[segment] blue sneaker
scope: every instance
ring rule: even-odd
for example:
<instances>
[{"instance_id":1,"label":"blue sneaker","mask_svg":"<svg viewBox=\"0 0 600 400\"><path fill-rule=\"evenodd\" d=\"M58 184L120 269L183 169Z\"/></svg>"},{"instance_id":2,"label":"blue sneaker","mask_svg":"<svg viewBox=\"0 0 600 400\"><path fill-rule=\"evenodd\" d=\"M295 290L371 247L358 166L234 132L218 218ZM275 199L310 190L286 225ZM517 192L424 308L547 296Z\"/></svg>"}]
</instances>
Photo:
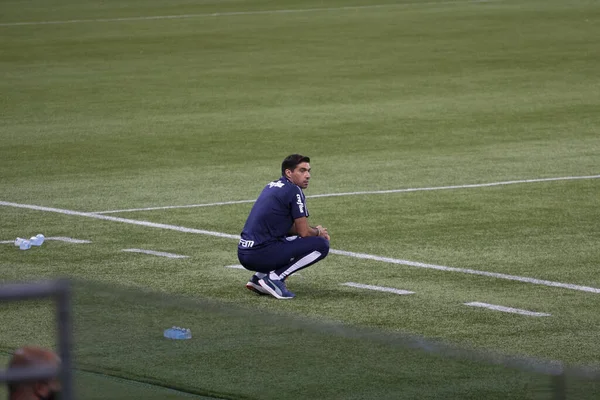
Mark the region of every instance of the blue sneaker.
<instances>
[{"instance_id":1,"label":"blue sneaker","mask_svg":"<svg viewBox=\"0 0 600 400\"><path fill-rule=\"evenodd\" d=\"M275 280L271 279L267 276L258 280L261 287L274 297L278 299L290 299L296 297L293 293L288 290L285 284L282 280Z\"/></svg>"},{"instance_id":2,"label":"blue sneaker","mask_svg":"<svg viewBox=\"0 0 600 400\"><path fill-rule=\"evenodd\" d=\"M246 285L246 288L260 295L264 295L271 294L263 288L259 283L259 278L255 275L253 275Z\"/></svg>"}]
</instances>

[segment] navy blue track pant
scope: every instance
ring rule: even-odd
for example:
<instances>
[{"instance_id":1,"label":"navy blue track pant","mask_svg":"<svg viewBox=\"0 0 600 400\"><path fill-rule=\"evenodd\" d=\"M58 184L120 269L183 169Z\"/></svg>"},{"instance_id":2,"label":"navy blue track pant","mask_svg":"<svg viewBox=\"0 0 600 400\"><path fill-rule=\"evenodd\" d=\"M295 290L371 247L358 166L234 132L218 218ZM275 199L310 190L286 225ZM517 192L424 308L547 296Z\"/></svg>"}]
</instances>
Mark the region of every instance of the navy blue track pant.
<instances>
[{"instance_id":1,"label":"navy blue track pant","mask_svg":"<svg viewBox=\"0 0 600 400\"><path fill-rule=\"evenodd\" d=\"M258 272L267 273L274 271L282 279L325 258L329 251L329 241L322 237L315 236L303 238L298 237L292 240L292 238L282 241L278 241L261 248L256 248L238 249L238 258L241 263L246 269Z\"/></svg>"}]
</instances>

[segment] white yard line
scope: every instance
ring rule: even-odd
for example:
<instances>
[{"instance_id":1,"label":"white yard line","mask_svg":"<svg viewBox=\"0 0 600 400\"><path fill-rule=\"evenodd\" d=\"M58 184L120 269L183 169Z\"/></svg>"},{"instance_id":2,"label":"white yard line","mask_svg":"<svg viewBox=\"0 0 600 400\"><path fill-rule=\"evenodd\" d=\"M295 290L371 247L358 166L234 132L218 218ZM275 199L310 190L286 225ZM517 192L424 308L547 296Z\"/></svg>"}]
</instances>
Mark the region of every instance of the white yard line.
<instances>
[{"instance_id":1,"label":"white yard line","mask_svg":"<svg viewBox=\"0 0 600 400\"><path fill-rule=\"evenodd\" d=\"M82 244L92 243L92 242L88 240L76 239L68 237L47 237L46 240L60 241L69 243Z\"/></svg>"},{"instance_id":2,"label":"white yard line","mask_svg":"<svg viewBox=\"0 0 600 400\"><path fill-rule=\"evenodd\" d=\"M463 303L468 306L484 308L508 313L514 313L522 315L538 317L551 316L551 314L547 313L536 312L520 309L485 303L477 302L472 302L468 303Z\"/></svg>"},{"instance_id":3,"label":"white yard line","mask_svg":"<svg viewBox=\"0 0 600 400\"><path fill-rule=\"evenodd\" d=\"M360 195L387 194L425 191L446 190L489 187L528 183L533 183L559 181L591 179L599 179L600 175L591 175L587 176L574 176L517 180L495 182L487 183L444 186L412 188L371 191L362 191L311 195L305 196L308 198L317 198ZM102 211L94 212L94 214L105 214L125 212L147 211L186 208L206 207L247 203L254 203L256 200L238 200L236 201L229 201L187 205L149 207Z\"/></svg>"},{"instance_id":4,"label":"white yard line","mask_svg":"<svg viewBox=\"0 0 600 400\"><path fill-rule=\"evenodd\" d=\"M336 7L322 8L290 9L250 11L240 11L190 14L147 16L124 17L118 18L80 19L49 21L13 22L4 23L0 23L0 27L38 25L55 25L85 23L120 22L159 20L202 18L218 17L237 16L265 15L276 14L285 14L338 11L349 11L367 9L408 7L406 6L470 4L494 2L501 0L472 0L470 1L449 1L427 2L417 2L390 4Z\"/></svg>"},{"instance_id":5,"label":"white yard line","mask_svg":"<svg viewBox=\"0 0 600 400\"><path fill-rule=\"evenodd\" d=\"M226 268L237 269L246 270L242 265L238 264L234 265L228 265L224 267Z\"/></svg>"},{"instance_id":6,"label":"white yard line","mask_svg":"<svg viewBox=\"0 0 600 400\"><path fill-rule=\"evenodd\" d=\"M84 217L115 222L120 222L135 225L163 229L172 230L180 232L189 233L200 234L218 237L234 239L239 240L239 235L234 235L211 231L197 229L165 224L156 223L147 221L143 221L128 219L85 212L48 207L24 204L0 201L0 206L6 206L18 208L29 209L38 211L51 212L67 215Z\"/></svg>"},{"instance_id":7,"label":"white yard line","mask_svg":"<svg viewBox=\"0 0 600 400\"><path fill-rule=\"evenodd\" d=\"M395 189L390 190L368 191L362 191L316 195L306 196L307 197L315 198L324 197L346 196L357 195L380 194L399 193L425 191L446 190L472 188L477 188L499 186L528 183L533 183L571 180L594 179L599 179L600 175L589 175L587 176L570 176L564 177L542 178L519 180L503 181L487 183L444 186L417 188Z\"/></svg>"},{"instance_id":8,"label":"white yard line","mask_svg":"<svg viewBox=\"0 0 600 400\"><path fill-rule=\"evenodd\" d=\"M187 208L206 207L226 205L237 204L250 203L254 203L256 200L240 200L238 201L230 201L210 203L198 204L192 205L170 206L163 206L144 208L125 209L94 212L96 214L105 214L125 212L145 211L160 210L170 209Z\"/></svg>"},{"instance_id":9,"label":"white yard line","mask_svg":"<svg viewBox=\"0 0 600 400\"><path fill-rule=\"evenodd\" d=\"M137 249L124 249L121 251L125 252L140 253L157 256L169 258L174 258L178 259L185 258L189 258L189 256L181 255L165 252L155 251L151 250Z\"/></svg>"},{"instance_id":10,"label":"white yard line","mask_svg":"<svg viewBox=\"0 0 600 400\"><path fill-rule=\"evenodd\" d=\"M399 295L403 295L414 294L414 292L410 291L393 288L389 287L385 287L370 285L363 284L351 282L348 282L340 284L345 286L363 289L378 291L394 293Z\"/></svg>"},{"instance_id":11,"label":"white yard line","mask_svg":"<svg viewBox=\"0 0 600 400\"><path fill-rule=\"evenodd\" d=\"M76 239L68 237L46 237L45 240L58 241L79 244L91 243L91 241L79 239ZM0 241L0 244L14 244L14 240L9 240L7 241Z\"/></svg>"},{"instance_id":12,"label":"white yard line","mask_svg":"<svg viewBox=\"0 0 600 400\"><path fill-rule=\"evenodd\" d=\"M367 254L330 249L330 253L340 255L356 258L383 262L387 263L405 265L420 268L451 272L457 272L466 274L479 275L489 277L516 281L546 286L563 288L594 293L600 293L600 288L589 287L585 286L571 284L513 275L469 269L444 266L433 264L429 264L406 260L383 257Z\"/></svg>"},{"instance_id":13,"label":"white yard line","mask_svg":"<svg viewBox=\"0 0 600 400\"><path fill-rule=\"evenodd\" d=\"M389 263L443 271L477 275L522 282L552 287L556 287L593 293L600 293L600 289L591 287L518 276L477 270L458 268L444 266L378 256L374 255L331 249L329 253L361 259L366 259ZM135 225L170 230L187 233L192 233L239 240L241 236L173 225L155 223L147 221L134 220L109 216L63 209L0 201L0 206L4 206L70 215Z\"/></svg>"}]
</instances>

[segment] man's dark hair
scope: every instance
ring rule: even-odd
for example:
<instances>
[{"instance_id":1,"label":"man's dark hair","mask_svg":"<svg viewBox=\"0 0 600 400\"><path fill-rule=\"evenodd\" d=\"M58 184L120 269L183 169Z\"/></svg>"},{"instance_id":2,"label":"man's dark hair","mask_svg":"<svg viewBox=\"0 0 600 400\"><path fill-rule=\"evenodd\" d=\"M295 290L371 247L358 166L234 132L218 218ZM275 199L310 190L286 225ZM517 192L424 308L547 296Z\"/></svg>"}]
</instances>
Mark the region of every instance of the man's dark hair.
<instances>
[{"instance_id":1,"label":"man's dark hair","mask_svg":"<svg viewBox=\"0 0 600 400\"><path fill-rule=\"evenodd\" d=\"M305 162L309 163L310 162L310 158L309 157L298 154L294 154L287 156L283 161L281 167L282 176L285 176L285 170L289 169L293 172L299 163Z\"/></svg>"}]
</instances>

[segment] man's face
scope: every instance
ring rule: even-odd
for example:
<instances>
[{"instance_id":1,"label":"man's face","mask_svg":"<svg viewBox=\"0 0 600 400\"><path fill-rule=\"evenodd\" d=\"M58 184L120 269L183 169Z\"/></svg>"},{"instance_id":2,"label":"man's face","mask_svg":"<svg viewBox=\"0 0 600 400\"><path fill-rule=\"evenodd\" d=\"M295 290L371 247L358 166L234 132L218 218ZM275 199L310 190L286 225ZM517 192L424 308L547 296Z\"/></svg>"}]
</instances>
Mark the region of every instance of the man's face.
<instances>
[{"instance_id":1,"label":"man's face","mask_svg":"<svg viewBox=\"0 0 600 400\"><path fill-rule=\"evenodd\" d=\"M290 181L291 181L295 184L305 190L308 186L310 178L310 164L306 162L301 162L303 163L298 164L294 170L286 170L286 175Z\"/></svg>"},{"instance_id":2,"label":"man's face","mask_svg":"<svg viewBox=\"0 0 600 400\"><path fill-rule=\"evenodd\" d=\"M38 399L43 400L52 400L57 399L60 392L60 384L58 380L54 379L49 382L39 382L35 385L34 392Z\"/></svg>"}]
</instances>

